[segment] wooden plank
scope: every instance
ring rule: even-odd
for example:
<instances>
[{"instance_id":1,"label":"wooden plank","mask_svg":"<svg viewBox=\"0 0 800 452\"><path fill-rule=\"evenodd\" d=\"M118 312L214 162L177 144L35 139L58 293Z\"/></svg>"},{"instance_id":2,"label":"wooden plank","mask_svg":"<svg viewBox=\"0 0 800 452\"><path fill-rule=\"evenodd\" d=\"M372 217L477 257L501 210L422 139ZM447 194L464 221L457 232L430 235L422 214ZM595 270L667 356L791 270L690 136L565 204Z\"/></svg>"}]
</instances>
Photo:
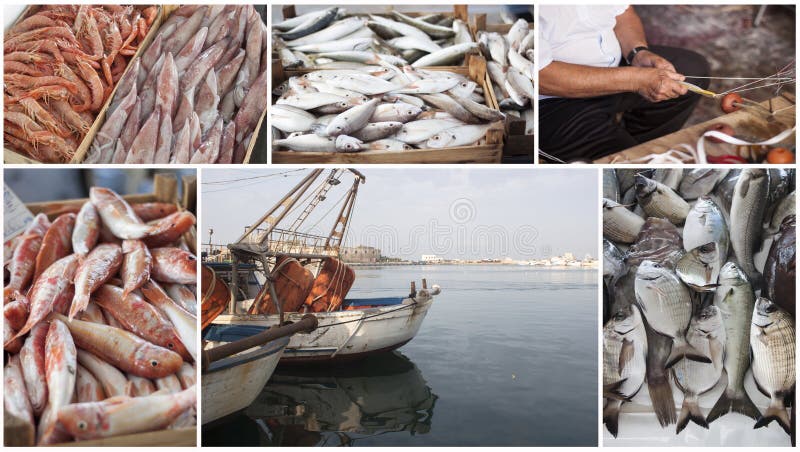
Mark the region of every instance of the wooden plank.
<instances>
[{"instance_id":1,"label":"wooden plank","mask_svg":"<svg viewBox=\"0 0 800 452\"><path fill-rule=\"evenodd\" d=\"M58 447L129 447L133 446L140 447L189 447L196 446L197 431L195 426L191 428L186 428L148 432L126 435L121 435L113 437L69 443L64 443L56 445Z\"/></svg>"},{"instance_id":2,"label":"wooden plank","mask_svg":"<svg viewBox=\"0 0 800 452\"><path fill-rule=\"evenodd\" d=\"M154 195L159 202L166 202L176 204L178 203L178 191L177 186L178 182L175 173L157 173L154 177Z\"/></svg>"},{"instance_id":3,"label":"wooden plank","mask_svg":"<svg viewBox=\"0 0 800 452\"><path fill-rule=\"evenodd\" d=\"M766 119L755 111L743 109L675 132L593 161L600 164L611 163L624 163L651 154L659 154L674 148L679 144L684 143L695 147L700 136L713 124L724 123L733 127L737 136L748 137L755 139L766 139L794 126L796 118L796 108L790 108L780 112L770 119ZM773 111L794 105L794 96L788 98L780 96L760 103L764 108L769 108L771 100ZM708 155L726 155L731 148L730 144L723 143L717 144L706 140L705 149Z\"/></svg>"}]
</instances>

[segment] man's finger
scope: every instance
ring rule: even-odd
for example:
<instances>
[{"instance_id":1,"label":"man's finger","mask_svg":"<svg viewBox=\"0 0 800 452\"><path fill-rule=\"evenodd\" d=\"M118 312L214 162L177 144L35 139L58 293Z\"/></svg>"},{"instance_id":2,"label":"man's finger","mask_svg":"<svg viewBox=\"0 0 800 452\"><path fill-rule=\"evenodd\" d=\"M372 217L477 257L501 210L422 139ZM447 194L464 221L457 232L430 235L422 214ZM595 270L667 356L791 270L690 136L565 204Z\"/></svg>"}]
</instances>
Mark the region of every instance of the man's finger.
<instances>
[{"instance_id":1,"label":"man's finger","mask_svg":"<svg viewBox=\"0 0 800 452\"><path fill-rule=\"evenodd\" d=\"M665 73L667 77L673 80L679 81L683 81L685 80L685 76L674 71L666 71Z\"/></svg>"},{"instance_id":2,"label":"man's finger","mask_svg":"<svg viewBox=\"0 0 800 452\"><path fill-rule=\"evenodd\" d=\"M658 59L656 63L656 67L660 69L662 69L673 72L677 72L674 66L668 61L664 59Z\"/></svg>"}]
</instances>

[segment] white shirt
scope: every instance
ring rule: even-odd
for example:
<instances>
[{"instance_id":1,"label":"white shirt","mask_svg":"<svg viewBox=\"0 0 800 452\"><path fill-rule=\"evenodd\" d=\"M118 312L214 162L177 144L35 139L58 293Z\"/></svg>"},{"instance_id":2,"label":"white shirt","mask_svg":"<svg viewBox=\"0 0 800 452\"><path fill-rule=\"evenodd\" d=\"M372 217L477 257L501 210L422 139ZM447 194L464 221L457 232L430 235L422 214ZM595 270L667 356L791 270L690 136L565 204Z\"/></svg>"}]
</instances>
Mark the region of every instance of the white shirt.
<instances>
[{"instance_id":1,"label":"white shirt","mask_svg":"<svg viewBox=\"0 0 800 452\"><path fill-rule=\"evenodd\" d=\"M582 5L564 6L550 5L541 5L539 8L538 27L540 31L538 47L538 70L542 69L554 61L597 67L615 67L619 65L621 57L621 48L614 31L617 16L627 10L627 5L598 6ZM540 95L539 99L554 97Z\"/></svg>"}]
</instances>

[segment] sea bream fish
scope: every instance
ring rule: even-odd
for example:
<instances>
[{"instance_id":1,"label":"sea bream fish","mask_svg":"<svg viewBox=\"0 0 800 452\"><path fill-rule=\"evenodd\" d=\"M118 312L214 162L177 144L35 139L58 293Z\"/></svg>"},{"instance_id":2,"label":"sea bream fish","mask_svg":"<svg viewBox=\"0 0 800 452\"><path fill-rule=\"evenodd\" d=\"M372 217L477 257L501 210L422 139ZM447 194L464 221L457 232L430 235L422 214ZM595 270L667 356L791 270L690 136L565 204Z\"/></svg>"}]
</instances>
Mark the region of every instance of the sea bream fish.
<instances>
[{"instance_id":1,"label":"sea bream fish","mask_svg":"<svg viewBox=\"0 0 800 452\"><path fill-rule=\"evenodd\" d=\"M689 212L686 218L683 231L684 250L688 251L711 242L716 243L723 261L727 258L730 240L729 237L727 224L721 210L717 205L710 197L702 196L697 201Z\"/></svg>"},{"instance_id":2,"label":"sea bream fish","mask_svg":"<svg viewBox=\"0 0 800 452\"><path fill-rule=\"evenodd\" d=\"M650 326L656 331L672 339L673 345L670 355L665 364L665 368L670 368L679 360L684 357L701 362L710 362L710 358L687 342L685 335L693 310L692 298L690 293L675 273L660 265L646 260L639 267L636 274L635 289L637 303Z\"/></svg>"},{"instance_id":3,"label":"sea bream fish","mask_svg":"<svg viewBox=\"0 0 800 452\"><path fill-rule=\"evenodd\" d=\"M636 195L639 204L647 215L653 217L664 218L677 225L683 224L689 212L690 208L689 204L669 187L652 179L649 179L641 174L637 174L635 180Z\"/></svg>"},{"instance_id":4,"label":"sea bream fish","mask_svg":"<svg viewBox=\"0 0 800 452\"><path fill-rule=\"evenodd\" d=\"M624 206L610 199L603 199L603 236L615 242L622 243L633 243L645 224L645 220L629 210Z\"/></svg>"},{"instance_id":5,"label":"sea bream fish","mask_svg":"<svg viewBox=\"0 0 800 452\"><path fill-rule=\"evenodd\" d=\"M737 412L756 419L761 415L744 389L744 381L745 375L750 366L750 339L751 319L755 302L755 295L749 282L744 274L734 262L728 262L721 269L719 279L719 286L715 292L713 304L719 308L726 332L726 339L724 365L726 372L727 384L724 391L707 416L707 421L710 422L730 412Z\"/></svg>"},{"instance_id":6,"label":"sea bream fish","mask_svg":"<svg viewBox=\"0 0 800 452\"><path fill-rule=\"evenodd\" d=\"M710 357L712 363L703 363L683 358L670 369L678 387L684 394L683 400L676 428L676 433L680 433L691 421L707 429L708 424L699 406L698 397L712 389L720 379L723 369L723 361L725 350L726 337L721 312L716 306L711 305L706 307L692 317L687 334L687 342L696 349Z\"/></svg>"},{"instance_id":7,"label":"sea bream fish","mask_svg":"<svg viewBox=\"0 0 800 452\"><path fill-rule=\"evenodd\" d=\"M770 397L770 405L756 423L754 428L764 427L773 421L777 421L788 434L791 429L791 420L786 409L786 398L794 393L796 365L795 358L796 343L794 322L790 315L766 298L761 297L756 302L752 317L752 325L750 331L750 343L753 357L752 370L755 381L762 392Z\"/></svg>"},{"instance_id":8,"label":"sea bream fish","mask_svg":"<svg viewBox=\"0 0 800 452\"><path fill-rule=\"evenodd\" d=\"M693 249L686 253L678 262L676 266L676 273L683 282L697 292L707 292L714 291L718 285L717 282L720 270L726 257L721 255L720 246L715 242L710 242Z\"/></svg>"},{"instance_id":9,"label":"sea bream fish","mask_svg":"<svg viewBox=\"0 0 800 452\"><path fill-rule=\"evenodd\" d=\"M616 438L618 431L618 420L620 408L624 400L629 400L638 393L644 382L645 377L647 342L646 334L638 308L634 306L629 306L614 314L603 330L603 377L605 404L603 412L603 421L610 433Z\"/></svg>"},{"instance_id":10,"label":"sea bream fish","mask_svg":"<svg viewBox=\"0 0 800 452\"><path fill-rule=\"evenodd\" d=\"M769 179L767 170L759 168L747 168L742 171L734 189L730 212L730 233L731 243L739 265L755 288L761 288L764 278L754 264L754 256L761 243L763 216L768 195Z\"/></svg>"}]
</instances>

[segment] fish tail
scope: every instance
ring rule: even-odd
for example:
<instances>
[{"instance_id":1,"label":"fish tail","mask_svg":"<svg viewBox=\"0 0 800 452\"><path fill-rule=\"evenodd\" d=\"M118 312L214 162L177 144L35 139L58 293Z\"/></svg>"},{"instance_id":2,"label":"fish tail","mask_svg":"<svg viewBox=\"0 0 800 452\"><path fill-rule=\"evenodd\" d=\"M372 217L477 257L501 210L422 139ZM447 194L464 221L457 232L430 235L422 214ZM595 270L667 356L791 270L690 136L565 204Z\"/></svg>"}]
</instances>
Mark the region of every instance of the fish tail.
<instances>
[{"instance_id":1,"label":"fish tail","mask_svg":"<svg viewBox=\"0 0 800 452\"><path fill-rule=\"evenodd\" d=\"M773 400L763 415L759 418L754 426L754 429L764 427L771 423L772 421L776 421L784 430L787 434L791 434L791 421L787 412L781 401L783 399L777 399L773 398Z\"/></svg>"},{"instance_id":2,"label":"fish tail","mask_svg":"<svg viewBox=\"0 0 800 452\"><path fill-rule=\"evenodd\" d=\"M691 421L698 425L708 429L709 427L707 420L703 415L695 398L684 397L680 413L677 421L676 434L680 433L688 424Z\"/></svg>"},{"instance_id":3,"label":"fish tail","mask_svg":"<svg viewBox=\"0 0 800 452\"><path fill-rule=\"evenodd\" d=\"M90 294L76 294L71 304L68 317L70 321L79 313L86 309L88 305L90 298Z\"/></svg>"},{"instance_id":4,"label":"fish tail","mask_svg":"<svg viewBox=\"0 0 800 452\"><path fill-rule=\"evenodd\" d=\"M711 363L710 358L703 353L692 346L682 337L674 339L672 350L665 364L665 368L670 368L684 357L690 360L707 363Z\"/></svg>"},{"instance_id":5,"label":"fish tail","mask_svg":"<svg viewBox=\"0 0 800 452\"><path fill-rule=\"evenodd\" d=\"M611 435L616 438L618 434L619 414L622 401L610 399L607 403L603 410L603 422Z\"/></svg>"},{"instance_id":6,"label":"fish tail","mask_svg":"<svg viewBox=\"0 0 800 452\"><path fill-rule=\"evenodd\" d=\"M652 407L661 426L665 427L676 422L676 411L671 387L666 376L658 376L647 380L649 393L652 403Z\"/></svg>"},{"instance_id":7,"label":"fish tail","mask_svg":"<svg viewBox=\"0 0 800 452\"><path fill-rule=\"evenodd\" d=\"M722 393L706 418L709 423L730 412L736 412L757 420L761 417L761 413L748 396L746 392L742 391L738 392L727 390Z\"/></svg>"}]
</instances>

